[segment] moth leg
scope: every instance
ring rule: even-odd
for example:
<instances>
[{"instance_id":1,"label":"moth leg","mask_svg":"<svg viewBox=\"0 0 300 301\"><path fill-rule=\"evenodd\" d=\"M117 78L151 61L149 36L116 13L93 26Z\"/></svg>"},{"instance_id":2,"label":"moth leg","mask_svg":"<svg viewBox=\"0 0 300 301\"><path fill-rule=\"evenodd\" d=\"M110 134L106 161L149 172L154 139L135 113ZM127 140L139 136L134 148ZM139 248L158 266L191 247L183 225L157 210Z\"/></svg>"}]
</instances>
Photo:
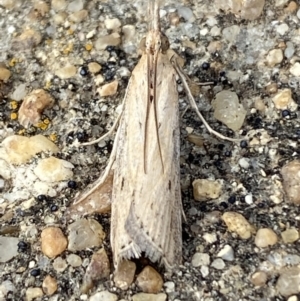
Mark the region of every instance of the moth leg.
<instances>
[{"instance_id":1,"label":"moth leg","mask_svg":"<svg viewBox=\"0 0 300 301\"><path fill-rule=\"evenodd\" d=\"M171 58L171 61L174 67L182 82L187 93L191 108L194 110L207 129L209 133L213 134L221 139L229 141L236 142L243 140L241 139L236 139L227 137L216 131L210 127L210 126L202 115L198 108L195 100L192 94L185 75L179 66L176 60L177 59ZM199 84L202 85L206 85L209 83L205 83L203 84Z\"/></svg>"},{"instance_id":2,"label":"moth leg","mask_svg":"<svg viewBox=\"0 0 300 301\"><path fill-rule=\"evenodd\" d=\"M121 112L118 116L116 120L111 128L107 133L103 135L99 138L95 140L79 144L81 145L79 146L85 146L92 145L98 143L103 140L107 138L108 136L112 135L112 134L115 130L119 122L123 112L123 108L122 106L122 110Z\"/></svg>"}]
</instances>

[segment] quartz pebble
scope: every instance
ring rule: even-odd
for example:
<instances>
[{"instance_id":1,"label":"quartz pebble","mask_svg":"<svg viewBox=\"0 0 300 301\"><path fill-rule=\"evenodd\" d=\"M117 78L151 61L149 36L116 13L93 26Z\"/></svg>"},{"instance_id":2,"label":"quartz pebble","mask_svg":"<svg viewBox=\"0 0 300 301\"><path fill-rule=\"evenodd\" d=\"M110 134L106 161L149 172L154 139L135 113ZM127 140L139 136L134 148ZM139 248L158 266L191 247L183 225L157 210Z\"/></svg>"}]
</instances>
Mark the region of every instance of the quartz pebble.
<instances>
[{"instance_id":1,"label":"quartz pebble","mask_svg":"<svg viewBox=\"0 0 300 301\"><path fill-rule=\"evenodd\" d=\"M228 229L228 231L237 233L242 239L249 239L254 232L255 232L255 228L240 214L236 212L225 212L222 216L222 218L226 225Z\"/></svg>"},{"instance_id":2,"label":"quartz pebble","mask_svg":"<svg viewBox=\"0 0 300 301\"><path fill-rule=\"evenodd\" d=\"M281 172L282 178L283 176L283 186L285 191L287 195L290 200L291 201L296 204L300 204L300 160L293 160L282 167Z\"/></svg>"},{"instance_id":3,"label":"quartz pebble","mask_svg":"<svg viewBox=\"0 0 300 301\"><path fill-rule=\"evenodd\" d=\"M25 163L31 159L35 155L40 152L50 151L50 152L54 153L58 152L58 148L55 144L45 137L41 135L32 136L30 138L22 136L17 135L13 135L8 137L3 140L1 145L0 152L0 158L2 158L6 161L13 164L20 164Z\"/></svg>"},{"instance_id":4,"label":"quartz pebble","mask_svg":"<svg viewBox=\"0 0 300 301\"><path fill-rule=\"evenodd\" d=\"M215 99L211 102L214 109L214 117L223 123L229 128L235 131L239 130L242 126L246 115L246 111L243 106L239 101L237 94L233 92L227 90L223 90L217 94Z\"/></svg>"},{"instance_id":5,"label":"quartz pebble","mask_svg":"<svg viewBox=\"0 0 300 301\"><path fill-rule=\"evenodd\" d=\"M118 81L116 80L112 82L104 85L96 90L98 91L98 92L101 97L110 96L115 95L117 91L118 85Z\"/></svg>"},{"instance_id":6,"label":"quartz pebble","mask_svg":"<svg viewBox=\"0 0 300 301\"><path fill-rule=\"evenodd\" d=\"M70 21L75 23L79 23L86 19L88 15L88 11L86 10L81 10L77 12L75 12L69 15L69 19Z\"/></svg>"},{"instance_id":7,"label":"quartz pebble","mask_svg":"<svg viewBox=\"0 0 300 301\"><path fill-rule=\"evenodd\" d=\"M46 295L53 295L57 290L58 285L57 284L57 280L53 277L49 275L47 275L44 280L42 285L43 291Z\"/></svg>"},{"instance_id":8,"label":"quartz pebble","mask_svg":"<svg viewBox=\"0 0 300 301\"><path fill-rule=\"evenodd\" d=\"M39 298L43 296L44 295L42 289L38 287L30 287L26 289L26 294L25 292L26 297L26 301L31 301L37 298Z\"/></svg>"},{"instance_id":9,"label":"quartz pebble","mask_svg":"<svg viewBox=\"0 0 300 301\"><path fill-rule=\"evenodd\" d=\"M192 184L193 186L193 191L194 199L198 201L201 201L209 199L215 199L219 197L222 191L222 185L221 181L217 180L199 179L195 179Z\"/></svg>"},{"instance_id":10,"label":"quartz pebble","mask_svg":"<svg viewBox=\"0 0 300 301\"><path fill-rule=\"evenodd\" d=\"M142 271L137 277L136 282L138 287L145 293L158 293L162 288L163 284L163 280L161 276L155 269L150 266L146 266Z\"/></svg>"},{"instance_id":11,"label":"quartz pebble","mask_svg":"<svg viewBox=\"0 0 300 301\"><path fill-rule=\"evenodd\" d=\"M74 0L70 2L69 3L67 9L70 12L77 12L83 9L85 0Z\"/></svg>"},{"instance_id":12,"label":"quartz pebble","mask_svg":"<svg viewBox=\"0 0 300 301\"><path fill-rule=\"evenodd\" d=\"M295 48L292 42L287 42L286 45L287 46L284 52L285 57L288 59L289 59L294 55L295 49Z\"/></svg>"},{"instance_id":13,"label":"quartz pebble","mask_svg":"<svg viewBox=\"0 0 300 301\"><path fill-rule=\"evenodd\" d=\"M77 71L76 67L73 65L70 65L63 67L55 71L55 75L62 79L68 79L75 76Z\"/></svg>"},{"instance_id":14,"label":"quartz pebble","mask_svg":"<svg viewBox=\"0 0 300 301\"><path fill-rule=\"evenodd\" d=\"M285 23L280 24L279 27L278 25L276 29L277 33L281 34L279 35L284 35L288 32L289 28L287 24Z\"/></svg>"},{"instance_id":15,"label":"quartz pebble","mask_svg":"<svg viewBox=\"0 0 300 301\"><path fill-rule=\"evenodd\" d=\"M273 67L278 64L282 62L283 58L283 53L281 49L272 49L268 54L266 58L267 63L269 67Z\"/></svg>"},{"instance_id":16,"label":"quartz pebble","mask_svg":"<svg viewBox=\"0 0 300 301\"><path fill-rule=\"evenodd\" d=\"M88 248L100 246L105 238L105 234L102 227L96 220L92 219L80 219L69 225L68 229L69 233L68 238L69 242L68 249L69 250L74 252L84 250Z\"/></svg>"},{"instance_id":17,"label":"quartz pebble","mask_svg":"<svg viewBox=\"0 0 300 301\"><path fill-rule=\"evenodd\" d=\"M65 270L68 266L66 260L62 259L61 257L57 257L53 262L53 267L56 271L57 273L61 273L65 271Z\"/></svg>"},{"instance_id":18,"label":"quartz pebble","mask_svg":"<svg viewBox=\"0 0 300 301\"><path fill-rule=\"evenodd\" d=\"M117 295L114 294L109 292L110 291L101 291L103 292L98 292L93 295L89 298L89 301L117 301L118 299Z\"/></svg>"},{"instance_id":19,"label":"quartz pebble","mask_svg":"<svg viewBox=\"0 0 300 301\"><path fill-rule=\"evenodd\" d=\"M277 243L278 239L276 234L272 229L266 228L262 228L257 231L255 239L255 243L257 247L265 248L266 247L271 246Z\"/></svg>"},{"instance_id":20,"label":"quartz pebble","mask_svg":"<svg viewBox=\"0 0 300 301\"><path fill-rule=\"evenodd\" d=\"M272 98L272 100L276 108L281 110L288 109L294 111L297 109L297 105L293 99L292 96L291 89L282 89L284 90L279 90L276 95Z\"/></svg>"},{"instance_id":21,"label":"quartz pebble","mask_svg":"<svg viewBox=\"0 0 300 301\"><path fill-rule=\"evenodd\" d=\"M163 293L155 294L139 293L132 296L132 301L166 301L167 299L167 295Z\"/></svg>"},{"instance_id":22,"label":"quartz pebble","mask_svg":"<svg viewBox=\"0 0 300 301\"><path fill-rule=\"evenodd\" d=\"M41 247L43 254L50 258L54 258L62 253L66 249L68 242L66 238L60 228L54 227L48 227L43 230L41 234Z\"/></svg>"},{"instance_id":23,"label":"quartz pebble","mask_svg":"<svg viewBox=\"0 0 300 301\"><path fill-rule=\"evenodd\" d=\"M233 249L230 245L226 245L218 252L217 257L221 257L223 259L227 261L233 261L234 259L234 253Z\"/></svg>"},{"instance_id":24,"label":"quartz pebble","mask_svg":"<svg viewBox=\"0 0 300 301\"><path fill-rule=\"evenodd\" d=\"M171 281L168 281L164 283L165 291L168 293L174 292L175 290L175 283Z\"/></svg>"},{"instance_id":25,"label":"quartz pebble","mask_svg":"<svg viewBox=\"0 0 300 301\"><path fill-rule=\"evenodd\" d=\"M293 243L299 239L299 233L296 228L292 228L288 229L282 232L281 235L282 239L284 243Z\"/></svg>"},{"instance_id":26,"label":"quartz pebble","mask_svg":"<svg viewBox=\"0 0 300 301\"><path fill-rule=\"evenodd\" d=\"M127 290L132 283L133 282L136 269L136 265L134 262L130 261L123 260L119 265L117 270L115 271L114 278L114 282L116 286L117 287L123 290Z\"/></svg>"},{"instance_id":27,"label":"quartz pebble","mask_svg":"<svg viewBox=\"0 0 300 301\"><path fill-rule=\"evenodd\" d=\"M15 293L16 289L13 283L9 280L4 280L0 285L0 300L6 300L5 298L9 292Z\"/></svg>"},{"instance_id":28,"label":"quartz pebble","mask_svg":"<svg viewBox=\"0 0 300 301\"><path fill-rule=\"evenodd\" d=\"M51 3L51 8L55 10L56 11L64 10L66 8L67 4L66 0L52 0Z\"/></svg>"},{"instance_id":29,"label":"quartz pebble","mask_svg":"<svg viewBox=\"0 0 300 301\"><path fill-rule=\"evenodd\" d=\"M67 161L53 157L51 155L51 157L40 160L34 170L34 172L39 179L44 182L51 182L49 183L55 182L64 181L72 178L73 176L72 168L74 168L73 164L72 164Z\"/></svg>"},{"instance_id":30,"label":"quartz pebble","mask_svg":"<svg viewBox=\"0 0 300 301\"><path fill-rule=\"evenodd\" d=\"M22 100L26 95L26 84L19 84L15 89L11 95L11 99L18 101Z\"/></svg>"},{"instance_id":31,"label":"quartz pebble","mask_svg":"<svg viewBox=\"0 0 300 301\"><path fill-rule=\"evenodd\" d=\"M52 97L49 93L42 89L36 89L26 96L19 110L18 115L18 119L21 125L27 128L31 125L36 123L40 120L42 112L47 108L52 107L54 103L54 99Z\"/></svg>"},{"instance_id":32,"label":"quartz pebble","mask_svg":"<svg viewBox=\"0 0 300 301\"><path fill-rule=\"evenodd\" d=\"M191 262L193 267L206 266L208 266L210 263L210 259L209 254L205 253L202 253L198 252L194 254L192 258L192 262Z\"/></svg>"},{"instance_id":33,"label":"quartz pebble","mask_svg":"<svg viewBox=\"0 0 300 301\"><path fill-rule=\"evenodd\" d=\"M10 79L11 73L8 69L1 67L0 68L0 81L4 81L4 82L8 81L9 77Z\"/></svg>"},{"instance_id":34,"label":"quartz pebble","mask_svg":"<svg viewBox=\"0 0 300 301\"><path fill-rule=\"evenodd\" d=\"M258 271L254 273L251 276L251 283L256 286L262 286L266 284L268 277L267 279L267 274L265 272L261 271Z\"/></svg>"},{"instance_id":35,"label":"quartz pebble","mask_svg":"<svg viewBox=\"0 0 300 301\"><path fill-rule=\"evenodd\" d=\"M300 293L300 268L298 267L292 267L292 268L284 270L283 271L278 279L276 284L276 288L280 294L286 297L291 296L291 295Z\"/></svg>"},{"instance_id":36,"label":"quartz pebble","mask_svg":"<svg viewBox=\"0 0 300 301\"><path fill-rule=\"evenodd\" d=\"M19 239L14 237L2 236L0 236L0 262L2 263L10 261L12 258L18 255L18 245Z\"/></svg>"}]
</instances>

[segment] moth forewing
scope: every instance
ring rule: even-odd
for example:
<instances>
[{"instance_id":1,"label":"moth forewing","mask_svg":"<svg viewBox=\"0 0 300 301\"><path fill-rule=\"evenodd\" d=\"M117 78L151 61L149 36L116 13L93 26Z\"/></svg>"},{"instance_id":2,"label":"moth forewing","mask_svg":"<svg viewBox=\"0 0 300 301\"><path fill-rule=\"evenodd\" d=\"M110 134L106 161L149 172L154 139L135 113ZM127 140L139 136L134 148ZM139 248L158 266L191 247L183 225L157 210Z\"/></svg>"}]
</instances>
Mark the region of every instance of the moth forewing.
<instances>
[{"instance_id":1,"label":"moth forewing","mask_svg":"<svg viewBox=\"0 0 300 301\"><path fill-rule=\"evenodd\" d=\"M131 87L128 92L120 125L120 137L118 150L116 156L112 197L111 239L115 267L122 259L138 258L143 254L153 262L162 260L168 269L181 262L181 251L182 247L181 234L181 218L182 210L179 173L179 130L178 97L174 69L166 55L159 50L157 57L155 92L155 102L151 103L147 110L149 80L148 73L148 60L147 53L144 53L132 74ZM145 151L144 147L147 147L145 159L143 155ZM147 118L148 125L144 124ZM147 170L143 169L146 163Z\"/></svg>"}]
</instances>

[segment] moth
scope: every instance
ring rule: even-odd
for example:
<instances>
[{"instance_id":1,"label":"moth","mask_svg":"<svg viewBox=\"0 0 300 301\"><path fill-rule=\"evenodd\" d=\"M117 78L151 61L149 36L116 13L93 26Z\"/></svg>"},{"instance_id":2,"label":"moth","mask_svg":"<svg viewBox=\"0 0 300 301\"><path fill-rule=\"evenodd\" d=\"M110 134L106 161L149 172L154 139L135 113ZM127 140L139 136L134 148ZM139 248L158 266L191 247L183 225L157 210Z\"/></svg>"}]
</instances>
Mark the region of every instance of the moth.
<instances>
[{"instance_id":1,"label":"moth","mask_svg":"<svg viewBox=\"0 0 300 301\"><path fill-rule=\"evenodd\" d=\"M152 261L162 263L167 271L171 271L177 265L181 263L182 251L182 223L183 211L181 199L180 178L180 150L179 107L176 76L179 75L188 93L190 104L210 132L224 139L235 140L225 137L211 129L202 116L189 89L187 80L174 57L170 59L167 54L170 42L160 29L158 0L149 1L149 12L150 18L148 34L143 41L143 53L138 64L133 70L122 105L122 111L109 132L102 137L90 143L81 144L86 145L98 142L108 136L117 128L115 139L109 162L105 170L98 180L94 183L92 188L77 197L71 209L84 214L91 212L106 212L111 204L111 231L110 238L112 249L115 270L123 260L135 259L144 256Z\"/></svg>"}]
</instances>

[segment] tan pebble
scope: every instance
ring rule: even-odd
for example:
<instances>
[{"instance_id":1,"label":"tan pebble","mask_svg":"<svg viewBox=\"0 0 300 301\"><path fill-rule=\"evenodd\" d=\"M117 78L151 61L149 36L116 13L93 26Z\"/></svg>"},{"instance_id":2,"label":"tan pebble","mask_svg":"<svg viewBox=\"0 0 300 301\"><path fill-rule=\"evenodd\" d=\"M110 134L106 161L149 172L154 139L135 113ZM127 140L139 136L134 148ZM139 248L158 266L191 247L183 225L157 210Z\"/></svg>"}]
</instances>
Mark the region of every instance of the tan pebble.
<instances>
[{"instance_id":1,"label":"tan pebble","mask_svg":"<svg viewBox=\"0 0 300 301\"><path fill-rule=\"evenodd\" d=\"M169 21L171 25L176 26L180 23L180 18L177 12L173 12L168 15Z\"/></svg>"},{"instance_id":2,"label":"tan pebble","mask_svg":"<svg viewBox=\"0 0 300 301\"><path fill-rule=\"evenodd\" d=\"M27 29L19 36L13 39L12 44L12 48L15 50L27 50L35 47L41 43L42 39L42 37L40 33L32 29Z\"/></svg>"},{"instance_id":3,"label":"tan pebble","mask_svg":"<svg viewBox=\"0 0 300 301\"><path fill-rule=\"evenodd\" d=\"M106 84L96 90L98 91L100 96L102 97L115 95L117 91L118 85L118 81L116 80L110 83Z\"/></svg>"},{"instance_id":4,"label":"tan pebble","mask_svg":"<svg viewBox=\"0 0 300 301\"><path fill-rule=\"evenodd\" d=\"M121 39L120 34L115 32L109 35L107 35L100 37L96 40L95 45L96 50L105 50L107 46L111 45L112 46L116 46L120 45L121 41Z\"/></svg>"},{"instance_id":5,"label":"tan pebble","mask_svg":"<svg viewBox=\"0 0 300 301\"><path fill-rule=\"evenodd\" d=\"M99 72L101 69L101 65L99 65L99 64L95 62L92 62L88 64L88 68L90 72L94 74Z\"/></svg>"},{"instance_id":6,"label":"tan pebble","mask_svg":"<svg viewBox=\"0 0 300 301\"><path fill-rule=\"evenodd\" d=\"M296 228L292 228L288 229L282 232L281 235L282 239L284 243L293 243L299 239L299 233Z\"/></svg>"},{"instance_id":7,"label":"tan pebble","mask_svg":"<svg viewBox=\"0 0 300 301\"><path fill-rule=\"evenodd\" d=\"M211 41L208 46L207 49L209 53L215 53L216 51L220 51L222 48L222 43L219 41Z\"/></svg>"},{"instance_id":8,"label":"tan pebble","mask_svg":"<svg viewBox=\"0 0 300 301\"><path fill-rule=\"evenodd\" d=\"M106 29L111 30L118 30L116 29L120 28L121 24L120 20L116 18L112 18L114 19L106 19L104 22Z\"/></svg>"},{"instance_id":9,"label":"tan pebble","mask_svg":"<svg viewBox=\"0 0 300 301\"><path fill-rule=\"evenodd\" d=\"M56 11L62 10L66 8L67 4L66 0L52 0L51 3L51 8L55 10Z\"/></svg>"},{"instance_id":10,"label":"tan pebble","mask_svg":"<svg viewBox=\"0 0 300 301\"><path fill-rule=\"evenodd\" d=\"M67 244L68 244L67 240L60 228L54 227L48 227L43 230L41 234L41 247L43 254L50 258L53 258L61 254L67 248Z\"/></svg>"},{"instance_id":11,"label":"tan pebble","mask_svg":"<svg viewBox=\"0 0 300 301\"><path fill-rule=\"evenodd\" d=\"M277 94L272 98L272 100L274 103L276 108L281 110L289 108L290 109L293 111L297 109L297 105L293 99L292 98L292 94L290 89L282 89L284 90L279 90Z\"/></svg>"},{"instance_id":12,"label":"tan pebble","mask_svg":"<svg viewBox=\"0 0 300 301\"><path fill-rule=\"evenodd\" d=\"M299 62L295 62L290 68L289 70L292 75L297 77L300 76L300 64Z\"/></svg>"},{"instance_id":13,"label":"tan pebble","mask_svg":"<svg viewBox=\"0 0 300 301\"><path fill-rule=\"evenodd\" d=\"M276 234L272 229L266 228L262 228L257 231L255 239L255 243L257 247L265 248L266 247L271 246L277 243L278 239Z\"/></svg>"},{"instance_id":14,"label":"tan pebble","mask_svg":"<svg viewBox=\"0 0 300 301\"><path fill-rule=\"evenodd\" d=\"M194 134L189 134L187 138L188 141L196 145L196 146L203 147L204 145L204 138L198 135Z\"/></svg>"},{"instance_id":15,"label":"tan pebble","mask_svg":"<svg viewBox=\"0 0 300 301\"><path fill-rule=\"evenodd\" d=\"M194 199L198 201L201 201L211 199L215 199L219 197L222 191L222 183L218 180L199 179L195 179L192 184L193 186L193 191Z\"/></svg>"},{"instance_id":16,"label":"tan pebble","mask_svg":"<svg viewBox=\"0 0 300 301\"><path fill-rule=\"evenodd\" d=\"M155 269L150 266L146 266L142 271L137 277L136 282L137 282L137 286L145 293L158 293L162 288L163 284L163 280L161 276Z\"/></svg>"},{"instance_id":17,"label":"tan pebble","mask_svg":"<svg viewBox=\"0 0 300 301\"><path fill-rule=\"evenodd\" d=\"M39 12L39 13L41 16L45 16L49 11L50 9L47 3L43 1L38 1L34 3L34 9Z\"/></svg>"},{"instance_id":18,"label":"tan pebble","mask_svg":"<svg viewBox=\"0 0 300 301\"><path fill-rule=\"evenodd\" d=\"M8 137L4 139L1 146L4 148L4 152L0 152L0 157L9 162L13 164L20 164L25 163L38 153L45 151L50 151L51 153L55 153L59 151L58 147L51 141L42 135L37 135L29 138L27 137L17 135L13 135Z\"/></svg>"},{"instance_id":19,"label":"tan pebble","mask_svg":"<svg viewBox=\"0 0 300 301\"><path fill-rule=\"evenodd\" d=\"M167 299L167 295L163 293L156 294L138 293L132 296L132 301L166 301Z\"/></svg>"},{"instance_id":20,"label":"tan pebble","mask_svg":"<svg viewBox=\"0 0 300 301\"><path fill-rule=\"evenodd\" d=\"M67 16L66 12L60 12L56 13L53 17L53 20L56 25L60 25L64 23L67 17Z\"/></svg>"},{"instance_id":21,"label":"tan pebble","mask_svg":"<svg viewBox=\"0 0 300 301\"><path fill-rule=\"evenodd\" d=\"M36 123L40 120L42 112L47 108L52 107L54 103L54 100L51 95L44 90L42 89L36 89L38 90L33 90L30 94L25 97L23 102L19 110L18 115L18 119L21 125L27 128L31 125Z\"/></svg>"},{"instance_id":22,"label":"tan pebble","mask_svg":"<svg viewBox=\"0 0 300 301\"><path fill-rule=\"evenodd\" d=\"M300 204L300 160L293 160L282 167L281 172L281 173L283 180L283 187L290 201L291 201L296 204Z\"/></svg>"},{"instance_id":23,"label":"tan pebble","mask_svg":"<svg viewBox=\"0 0 300 301\"><path fill-rule=\"evenodd\" d=\"M133 282L136 269L136 264L134 263L135 262L123 260L119 265L117 270L115 271L114 276L114 282L116 286L117 287L123 290L127 290L132 283Z\"/></svg>"},{"instance_id":24,"label":"tan pebble","mask_svg":"<svg viewBox=\"0 0 300 301\"><path fill-rule=\"evenodd\" d=\"M122 28L122 35L123 33L122 39L123 45L126 44L131 44L134 39L134 38L136 34L135 26L133 25L124 25Z\"/></svg>"},{"instance_id":25,"label":"tan pebble","mask_svg":"<svg viewBox=\"0 0 300 301\"><path fill-rule=\"evenodd\" d=\"M0 81L4 81L4 82L8 81L9 77L10 79L11 73L8 69L7 69L3 67L0 67Z\"/></svg>"},{"instance_id":26,"label":"tan pebble","mask_svg":"<svg viewBox=\"0 0 300 301\"><path fill-rule=\"evenodd\" d=\"M66 66L55 71L55 76L56 74L59 78L63 79L67 79L72 77L76 75L76 71L77 71L75 66L71 65L67 66Z\"/></svg>"},{"instance_id":27,"label":"tan pebble","mask_svg":"<svg viewBox=\"0 0 300 301\"><path fill-rule=\"evenodd\" d=\"M277 93L278 89L278 87L277 83L273 83L269 84L266 88L266 92L272 94Z\"/></svg>"},{"instance_id":28,"label":"tan pebble","mask_svg":"<svg viewBox=\"0 0 300 301\"><path fill-rule=\"evenodd\" d=\"M79 23L86 19L86 18L88 15L88 11L86 10L82 10L75 12L69 15L69 19L70 21L75 23Z\"/></svg>"},{"instance_id":29,"label":"tan pebble","mask_svg":"<svg viewBox=\"0 0 300 301\"><path fill-rule=\"evenodd\" d=\"M258 286L264 286L266 284L268 277L267 279L267 274L265 272L261 271L259 271L255 272L255 273L251 275L251 281L253 285Z\"/></svg>"},{"instance_id":30,"label":"tan pebble","mask_svg":"<svg viewBox=\"0 0 300 301\"><path fill-rule=\"evenodd\" d=\"M38 287L29 287L28 289L27 287L26 294L26 301L31 301L37 298L39 298L43 296L44 295L42 289Z\"/></svg>"},{"instance_id":31,"label":"tan pebble","mask_svg":"<svg viewBox=\"0 0 300 301\"><path fill-rule=\"evenodd\" d=\"M254 105L256 109L262 113L264 113L266 109L266 107L263 101L260 97L259 97L255 99L255 103Z\"/></svg>"},{"instance_id":32,"label":"tan pebble","mask_svg":"<svg viewBox=\"0 0 300 301\"><path fill-rule=\"evenodd\" d=\"M82 265L82 261L81 257L75 254L71 254L67 256L67 263L73 267L78 267Z\"/></svg>"},{"instance_id":33,"label":"tan pebble","mask_svg":"<svg viewBox=\"0 0 300 301\"><path fill-rule=\"evenodd\" d=\"M285 12L290 13L292 13L296 11L298 7L298 5L295 1L291 1L285 9Z\"/></svg>"},{"instance_id":34,"label":"tan pebble","mask_svg":"<svg viewBox=\"0 0 300 301\"><path fill-rule=\"evenodd\" d=\"M255 233L255 229L241 214L234 212L225 212L222 216L222 220L224 221L230 232L234 232L238 234L242 239L249 239L251 236L251 234Z\"/></svg>"},{"instance_id":35,"label":"tan pebble","mask_svg":"<svg viewBox=\"0 0 300 301\"><path fill-rule=\"evenodd\" d=\"M87 294L94 286L97 281L103 279L108 279L110 274L110 262L106 252L104 248L101 248L101 249L94 253L91 259L91 261L86 270L86 271L83 282L80 289L82 293Z\"/></svg>"},{"instance_id":36,"label":"tan pebble","mask_svg":"<svg viewBox=\"0 0 300 301\"><path fill-rule=\"evenodd\" d=\"M44 280L42 286L43 290L46 295L53 295L57 290L57 280L53 277L49 275L47 275Z\"/></svg>"},{"instance_id":37,"label":"tan pebble","mask_svg":"<svg viewBox=\"0 0 300 301\"><path fill-rule=\"evenodd\" d=\"M273 67L278 64L282 62L283 58L283 51L280 49L274 49L270 51L269 52L266 58L267 63L269 67Z\"/></svg>"},{"instance_id":38,"label":"tan pebble","mask_svg":"<svg viewBox=\"0 0 300 301\"><path fill-rule=\"evenodd\" d=\"M35 175L42 181L50 183L55 182L63 181L71 179L73 176L72 168L74 168L74 167L70 162L60 159L50 156L52 157L41 159L34 170Z\"/></svg>"}]
</instances>

